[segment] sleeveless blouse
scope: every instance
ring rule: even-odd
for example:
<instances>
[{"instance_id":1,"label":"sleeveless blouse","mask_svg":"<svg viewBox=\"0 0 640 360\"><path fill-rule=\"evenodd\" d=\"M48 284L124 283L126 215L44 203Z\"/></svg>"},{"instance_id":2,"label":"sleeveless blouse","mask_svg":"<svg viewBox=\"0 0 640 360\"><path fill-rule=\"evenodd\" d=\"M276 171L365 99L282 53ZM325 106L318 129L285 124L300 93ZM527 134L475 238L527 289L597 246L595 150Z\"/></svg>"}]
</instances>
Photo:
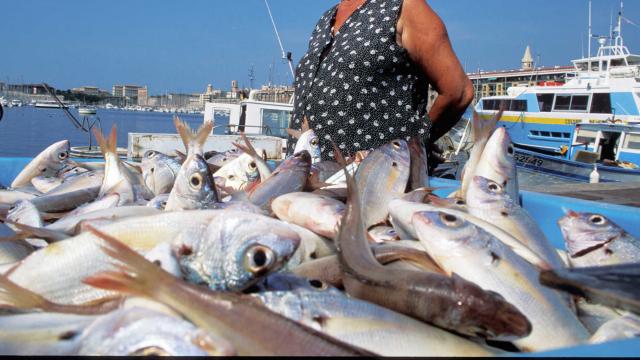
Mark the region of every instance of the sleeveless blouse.
<instances>
[{"instance_id":1,"label":"sleeveless blouse","mask_svg":"<svg viewBox=\"0 0 640 360\"><path fill-rule=\"evenodd\" d=\"M410 59L407 51L396 43L396 26L400 13L403 0L367 0L364 4L352 14L334 36L332 30L337 10L337 4L323 15L316 26L309 43L309 49L297 66L294 86L295 103L290 128L300 129L305 115L318 137L324 160L333 160L332 141L347 155L363 150L375 149L395 139L408 139L418 135L428 144L431 125L427 112L428 82L419 66ZM296 139L288 137L288 155L293 151Z\"/></svg>"}]
</instances>

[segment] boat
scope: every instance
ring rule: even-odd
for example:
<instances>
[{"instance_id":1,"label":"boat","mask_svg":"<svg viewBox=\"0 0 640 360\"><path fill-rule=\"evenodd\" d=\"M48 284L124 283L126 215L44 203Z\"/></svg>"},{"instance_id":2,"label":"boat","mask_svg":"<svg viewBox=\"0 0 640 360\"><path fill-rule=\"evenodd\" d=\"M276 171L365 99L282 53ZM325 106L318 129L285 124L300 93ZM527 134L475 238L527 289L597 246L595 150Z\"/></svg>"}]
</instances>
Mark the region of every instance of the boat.
<instances>
[{"instance_id":1,"label":"boat","mask_svg":"<svg viewBox=\"0 0 640 360\"><path fill-rule=\"evenodd\" d=\"M59 105L61 104L56 101L50 100L46 100L44 101L40 101L36 102L35 107L37 108L41 108L58 109L63 107L68 109L69 105L63 103L63 106Z\"/></svg>"},{"instance_id":2,"label":"boat","mask_svg":"<svg viewBox=\"0 0 640 360\"><path fill-rule=\"evenodd\" d=\"M571 146L573 132L577 124L622 124L632 126L640 126L640 55L632 55L624 43L621 30L623 16L620 12L617 29L609 37L598 37L599 48L596 56L590 56L572 61L574 66L574 73L569 76L565 84L553 83L539 83L534 86L515 86L508 88L506 96L494 96L481 98L474 108L483 119L489 119L501 108L506 111L498 125L506 128L516 147L547 154L562 155L563 148ZM590 44L593 36L589 35Z\"/></svg>"},{"instance_id":3,"label":"boat","mask_svg":"<svg viewBox=\"0 0 640 360\"><path fill-rule=\"evenodd\" d=\"M18 99L15 99L11 101L9 106L12 107L21 107L23 106L23 102L22 101Z\"/></svg>"},{"instance_id":4,"label":"boat","mask_svg":"<svg viewBox=\"0 0 640 360\"><path fill-rule=\"evenodd\" d=\"M79 107L78 108L78 113L81 115L85 116L96 115L97 111L96 107L92 106L81 106Z\"/></svg>"},{"instance_id":5,"label":"boat","mask_svg":"<svg viewBox=\"0 0 640 360\"><path fill-rule=\"evenodd\" d=\"M0 98L0 105L4 107L7 107L9 103L8 100L4 99L5 98Z\"/></svg>"}]
</instances>

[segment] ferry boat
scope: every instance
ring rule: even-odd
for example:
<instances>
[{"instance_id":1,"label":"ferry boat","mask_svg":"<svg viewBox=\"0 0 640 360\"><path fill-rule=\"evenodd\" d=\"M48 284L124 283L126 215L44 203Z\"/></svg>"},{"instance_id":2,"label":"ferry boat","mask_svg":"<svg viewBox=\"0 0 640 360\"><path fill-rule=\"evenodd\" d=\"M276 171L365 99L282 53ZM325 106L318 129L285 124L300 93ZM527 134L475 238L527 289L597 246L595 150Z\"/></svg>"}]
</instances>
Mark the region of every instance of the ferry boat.
<instances>
[{"instance_id":1,"label":"ferry boat","mask_svg":"<svg viewBox=\"0 0 640 360\"><path fill-rule=\"evenodd\" d=\"M563 156L557 156L545 154L539 152L516 148L514 157L517 167L581 182L589 182L592 171L596 169L599 175L599 182L640 182L640 127L636 126L617 124L577 124L572 134L570 145L562 149Z\"/></svg>"},{"instance_id":2,"label":"ferry boat","mask_svg":"<svg viewBox=\"0 0 640 360\"><path fill-rule=\"evenodd\" d=\"M78 108L78 113L83 116L87 116L96 115L97 111L96 107L92 106L81 106L79 107Z\"/></svg>"},{"instance_id":3,"label":"ferry boat","mask_svg":"<svg viewBox=\"0 0 640 360\"><path fill-rule=\"evenodd\" d=\"M625 45L621 32L622 14L620 14L617 27L610 37L598 37L599 48L597 55L572 61L575 69L565 84L541 82L535 86L517 86L509 88L506 96L493 96L480 99L475 108L483 119L490 119L501 107L505 110L504 115L498 125L506 128L517 148L550 154L562 154L563 149L571 145L572 135L576 125L588 123L599 124L622 124L630 126L640 126L640 55L631 54Z\"/></svg>"},{"instance_id":4,"label":"ferry boat","mask_svg":"<svg viewBox=\"0 0 640 360\"><path fill-rule=\"evenodd\" d=\"M40 101L36 102L35 107L38 108L50 108L56 109L61 108L60 104L56 101L51 100L47 100L45 101ZM69 108L69 105L63 103L64 107L65 108Z\"/></svg>"}]
</instances>

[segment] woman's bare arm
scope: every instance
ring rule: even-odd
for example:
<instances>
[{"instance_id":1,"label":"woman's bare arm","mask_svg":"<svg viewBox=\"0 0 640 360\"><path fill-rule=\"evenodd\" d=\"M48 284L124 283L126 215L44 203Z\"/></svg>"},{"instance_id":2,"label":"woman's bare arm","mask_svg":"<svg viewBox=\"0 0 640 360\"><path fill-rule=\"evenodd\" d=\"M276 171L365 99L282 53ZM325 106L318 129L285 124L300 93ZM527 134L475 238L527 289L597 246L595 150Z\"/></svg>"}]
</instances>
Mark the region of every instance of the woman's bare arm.
<instances>
[{"instance_id":1,"label":"woman's bare arm","mask_svg":"<svg viewBox=\"0 0 640 360\"><path fill-rule=\"evenodd\" d=\"M429 113L433 126L431 134L431 141L435 141L447 133L457 122L473 99L474 95L473 87L452 48L445 25L439 17L424 0L405 0L397 26L397 42L405 48L413 61L420 66L430 83L439 94Z\"/></svg>"}]
</instances>

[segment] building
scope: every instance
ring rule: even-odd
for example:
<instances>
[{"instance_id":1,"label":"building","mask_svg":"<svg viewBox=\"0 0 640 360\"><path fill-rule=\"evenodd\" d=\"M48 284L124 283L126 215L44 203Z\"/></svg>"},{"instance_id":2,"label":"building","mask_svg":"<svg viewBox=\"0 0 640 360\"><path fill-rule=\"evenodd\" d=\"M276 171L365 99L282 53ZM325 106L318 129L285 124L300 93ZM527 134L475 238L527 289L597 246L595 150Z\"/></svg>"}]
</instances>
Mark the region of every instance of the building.
<instances>
[{"instance_id":1,"label":"building","mask_svg":"<svg viewBox=\"0 0 640 360\"><path fill-rule=\"evenodd\" d=\"M208 84L207 89L205 93L199 95L199 106L204 107L207 102L211 102L215 99L220 98L222 95L222 91L213 89L213 88L212 84Z\"/></svg>"},{"instance_id":2,"label":"building","mask_svg":"<svg viewBox=\"0 0 640 360\"><path fill-rule=\"evenodd\" d=\"M148 90L147 85L143 87L138 89L137 93L137 97L138 101L137 104L140 106L148 106L149 102Z\"/></svg>"},{"instance_id":3,"label":"building","mask_svg":"<svg viewBox=\"0 0 640 360\"><path fill-rule=\"evenodd\" d=\"M115 97L138 98L138 90L143 88L143 87L135 85L113 85L112 90L112 95Z\"/></svg>"},{"instance_id":4,"label":"building","mask_svg":"<svg viewBox=\"0 0 640 360\"><path fill-rule=\"evenodd\" d=\"M90 86L81 86L83 87L79 87L71 89L72 94L73 93L80 94L92 96L98 96L105 97L111 95L110 93L104 90L99 89L98 87Z\"/></svg>"}]
</instances>

